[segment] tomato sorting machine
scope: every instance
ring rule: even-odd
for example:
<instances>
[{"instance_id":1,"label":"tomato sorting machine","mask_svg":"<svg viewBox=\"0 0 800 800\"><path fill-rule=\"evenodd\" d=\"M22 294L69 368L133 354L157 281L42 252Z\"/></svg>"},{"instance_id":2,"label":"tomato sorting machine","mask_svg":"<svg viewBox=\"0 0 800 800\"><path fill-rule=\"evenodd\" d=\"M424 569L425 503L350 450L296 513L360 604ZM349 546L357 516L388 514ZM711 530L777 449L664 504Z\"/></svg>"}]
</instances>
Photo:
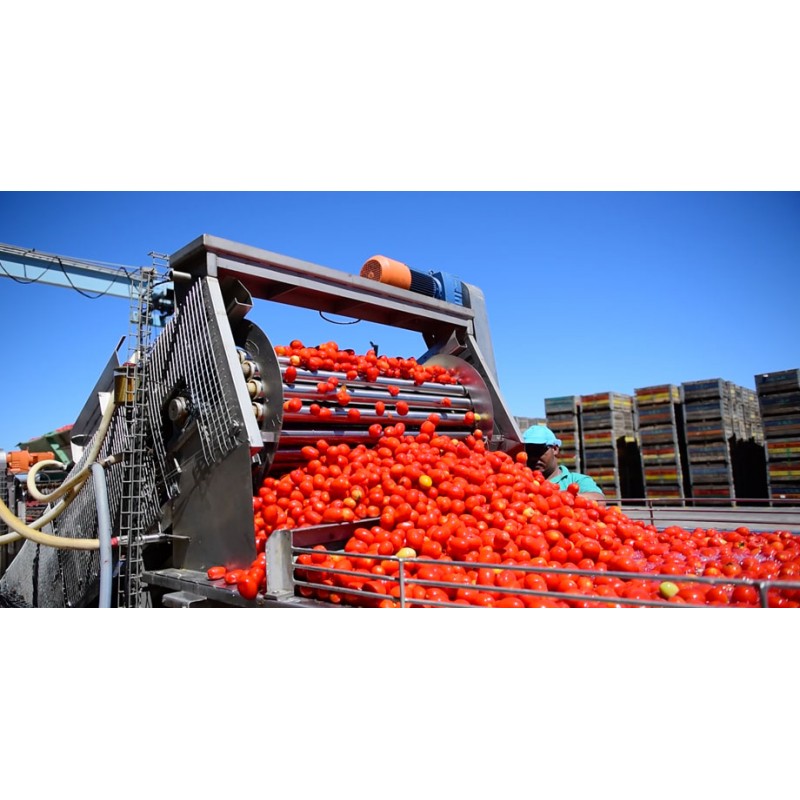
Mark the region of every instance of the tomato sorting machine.
<instances>
[{"instance_id":1,"label":"tomato sorting machine","mask_svg":"<svg viewBox=\"0 0 800 800\"><path fill-rule=\"evenodd\" d=\"M367 440L371 423L387 424L402 402L407 433L414 434L433 411L440 415L439 429L453 438L467 437L477 426L492 449L513 453L521 448L521 432L500 394L484 297L480 289L443 273L420 273L382 256L374 256L354 275L205 234L170 256L170 276L174 284L174 314L151 345L141 327L149 317L148 294L144 291L137 314L141 341L132 358L99 381L86 407L93 408L96 431L66 480L74 485L62 495L51 494L53 517L37 528L39 539L28 541L0 581L0 598L19 605L70 606L93 604L139 606L167 598L164 605L187 604L197 595L199 574L214 564L249 564L255 556L252 498L264 475L296 465L302 447L321 439L352 444ZM357 375L346 377L330 370L296 367L289 358L278 355L267 334L247 318L256 298L420 332L427 348L417 363L457 376L454 383ZM345 380L353 414L331 402L325 417L309 414L319 380ZM281 585L266 598L276 601L287 594L285 542L275 535L271 550L273 584ZM298 541L320 543L342 534L339 526L322 526L325 530L300 533ZM116 559L103 552L104 540L118 547ZM116 603L109 599L110 585L116 586ZM376 401L383 400L386 412L377 412Z\"/></svg>"}]
</instances>

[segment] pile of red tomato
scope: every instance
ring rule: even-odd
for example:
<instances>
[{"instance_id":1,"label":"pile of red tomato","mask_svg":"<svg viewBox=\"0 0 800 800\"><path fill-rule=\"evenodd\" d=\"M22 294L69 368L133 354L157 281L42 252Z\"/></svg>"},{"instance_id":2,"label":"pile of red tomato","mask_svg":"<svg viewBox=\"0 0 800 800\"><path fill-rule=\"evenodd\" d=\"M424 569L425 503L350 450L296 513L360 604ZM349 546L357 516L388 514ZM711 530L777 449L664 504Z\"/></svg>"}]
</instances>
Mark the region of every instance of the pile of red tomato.
<instances>
[{"instance_id":1,"label":"pile of red tomato","mask_svg":"<svg viewBox=\"0 0 800 800\"><path fill-rule=\"evenodd\" d=\"M454 384L458 381L452 371L438 365L421 365L413 358L378 356L372 348L365 354L357 354L352 350L340 350L336 342L330 341L315 347L305 347L301 340L295 339L287 346L276 346L275 351L278 356L287 358L289 363L287 369L300 367L313 371L338 372L350 381L362 378L370 382L376 381L378 377L411 380L418 384L429 382L444 384ZM292 383L292 372L285 379L287 383ZM328 390L332 391L336 389L336 383Z\"/></svg>"},{"instance_id":2,"label":"pile of red tomato","mask_svg":"<svg viewBox=\"0 0 800 800\"><path fill-rule=\"evenodd\" d=\"M414 437L407 434L402 420L375 431L369 445L332 444L323 439L301 451L306 464L280 476L267 476L253 501L257 558L248 569L210 568L208 578L232 584L249 600L265 589L265 543L274 530L347 522L355 524L343 551L329 551L321 545L297 556L296 573L300 595L336 604L388 607L409 606L465 605L491 607L629 607L641 601L680 604L755 606L761 605L756 581L797 580L800 575L800 538L784 530L760 535L742 527L728 531L671 526L663 530L629 518L617 507L605 508L577 494L577 485L564 492L527 466L525 456L490 451L479 429L461 441L436 432L437 414L431 414ZM770 587L767 600L770 607L797 607L800 603L799 589ZM397 359L392 367L404 377L415 370Z\"/></svg>"}]
</instances>

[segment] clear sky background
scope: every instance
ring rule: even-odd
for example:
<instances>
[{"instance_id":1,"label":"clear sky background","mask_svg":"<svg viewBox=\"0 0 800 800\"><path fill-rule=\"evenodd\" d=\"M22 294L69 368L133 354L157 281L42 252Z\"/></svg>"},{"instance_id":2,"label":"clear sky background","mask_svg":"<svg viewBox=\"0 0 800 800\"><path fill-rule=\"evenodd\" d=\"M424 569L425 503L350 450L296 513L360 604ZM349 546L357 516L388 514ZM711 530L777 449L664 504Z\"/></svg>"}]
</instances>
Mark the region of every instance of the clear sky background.
<instances>
[{"instance_id":1,"label":"clear sky background","mask_svg":"<svg viewBox=\"0 0 800 800\"><path fill-rule=\"evenodd\" d=\"M419 270L449 272L485 293L501 391L513 415L544 416L544 398L609 391L632 393L638 387L719 377L753 389L754 374L800 367L800 192L438 192L388 192L0 193L0 241L45 252L136 267L150 263L149 252L171 254L204 232L354 274L369 257L380 252ZM5 449L74 421L119 338L128 332L128 300L109 297L91 299L66 288L20 284L0 275L0 315L5 336L0 444ZM312 312L258 300L251 315L275 345L296 337L311 345L330 339L364 353L374 340L385 354L419 357L426 349L420 334L363 323L334 325Z\"/></svg>"}]
</instances>

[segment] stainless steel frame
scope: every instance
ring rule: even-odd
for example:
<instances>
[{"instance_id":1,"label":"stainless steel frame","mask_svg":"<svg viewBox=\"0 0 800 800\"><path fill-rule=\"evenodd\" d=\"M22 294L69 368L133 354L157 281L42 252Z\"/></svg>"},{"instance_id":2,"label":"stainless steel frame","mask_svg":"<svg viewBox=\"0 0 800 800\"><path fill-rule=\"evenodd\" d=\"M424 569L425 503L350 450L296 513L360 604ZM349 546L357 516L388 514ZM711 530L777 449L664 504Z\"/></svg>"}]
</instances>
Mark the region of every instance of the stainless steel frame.
<instances>
[{"instance_id":1,"label":"stainless steel frame","mask_svg":"<svg viewBox=\"0 0 800 800\"><path fill-rule=\"evenodd\" d=\"M449 303L354 275L209 235L203 235L173 254L170 260L176 287L176 301L179 305L189 285L178 280L182 274L191 279L209 277L219 280L223 290L238 283L253 297L420 332L428 349L420 362L437 355L456 355L475 368L485 381L490 395L493 413L492 448L511 452L521 448L521 433L500 392L484 296L478 287L465 283L470 307Z\"/></svg>"}]
</instances>

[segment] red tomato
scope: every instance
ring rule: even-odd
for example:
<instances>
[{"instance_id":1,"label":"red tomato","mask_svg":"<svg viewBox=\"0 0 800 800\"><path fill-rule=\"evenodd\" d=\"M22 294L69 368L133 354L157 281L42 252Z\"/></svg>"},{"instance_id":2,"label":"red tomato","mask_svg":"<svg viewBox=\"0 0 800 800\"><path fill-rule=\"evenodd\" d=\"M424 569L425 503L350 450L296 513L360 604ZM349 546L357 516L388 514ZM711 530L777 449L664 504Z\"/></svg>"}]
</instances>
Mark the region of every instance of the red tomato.
<instances>
[{"instance_id":1,"label":"red tomato","mask_svg":"<svg viewBox=\"0 0 800 800\"><path fill-rule=\"evenodd\" d=\"M246 599L253 600L257 595L259 582L256 577L249 574L246 574L237 581L237 587L240 595Z\"/></svg>"},{"instance_id":2,"label":"red tomato","mask_svg":"<svg viewBox=\"0 0 800 800\"><path fill-rule=\"evenodd\" d=\"M706 602L712 603L727 604L730 602L730 592L722 586L716 586L716 585L709 588L706 593Z\"/></svg>"},{"instance_id":3,"label":"red tomato","mask_svg":"<svg viewBox=\"0 0 800 800\"><path fill-rule=\"evenodd\" d=\"M424 541L421 547L421 556L427 558L436 559L442 556L443 550L442 545L438 542L432 539L429 539Z\"/></svg>"},{"instance_id":4,"label":"red tomato","mask_svg":"<svg viewBox=\"0 0 800 800\"><path fill-rule=\"evenodd\" d=\"M755 605L759 604L759 594L755 587L747 585L738 585L733 588L731 598L732 602L739 603L743 603Z\"/></svg>"},{"instance_id":5,"label":"red tomato","mask_svg":"<svg viewBox=\"0 0 800 800\"><path fill-rule=\"evenodd\" d=\"M525 588L537 591L547 591L547 583L542 575L537 573L526 573L524 580Z\"/></svg>"},{"instance_id":6,"label":"red tomato","mask_svg":"<svg viewBox=\"0 0 800 800\"><path fill-rule=\"evenodd\" d=\"M525 605L519 597L513 596L507 596L502 599L494 602L494 607L503 608L525 608Z\"/></svg>"},{"instance_id":7,"label":"red tomato","mask_svg":"<svg viewBox=\"0 0 800 800\"><path fill-rule=\"evenodd\" d=\"M426 590L425 599L428 600L440 603L448 603L450 599L443 589L438 587L428 587Z\"/></svg>"},{"instance_id":8,"label":"red tomato","mask_svg":"<svg viewBox=\"0 0 800 800\"><path fill-rule=\"evenodd\" d=\"M227 572L224 577L225 583L229 585L232 585L236 583L244 573L244 570L240 569L234 569L234 570Z\"/></svg>"},{"instance_id":9,"label":"red tomato","mask_svg":"<svg viewBox=\"0 0 800 800\"><path fill-rule=\"evenodd\" d=\"M485 607L491 607L495 605L495 601L493 596L486 592L479 592L469 601L474 605Z\"/></svg>"},{"instance_id":10,"label":"red tomato","mask_svg":"<svg viewBox=\"0 0 800 800\"><path fill-rule=\"evenodd\" d=\"M705 591L696 586L686 586L680 589L677 596L683 599L686 603L695 604L705 604Z\"/></svg>"},{"instance_id":11,"label":"red tomato","mask_svg":"<svg viewBox=\"0 0 800 800\"><path fill-rule=\"evenodd\" d=\"M370 592L381 595L387 595L387 582L380 580L372 580L364 583L362 587L362 591Z\"/></svg>"}]
</instances>

